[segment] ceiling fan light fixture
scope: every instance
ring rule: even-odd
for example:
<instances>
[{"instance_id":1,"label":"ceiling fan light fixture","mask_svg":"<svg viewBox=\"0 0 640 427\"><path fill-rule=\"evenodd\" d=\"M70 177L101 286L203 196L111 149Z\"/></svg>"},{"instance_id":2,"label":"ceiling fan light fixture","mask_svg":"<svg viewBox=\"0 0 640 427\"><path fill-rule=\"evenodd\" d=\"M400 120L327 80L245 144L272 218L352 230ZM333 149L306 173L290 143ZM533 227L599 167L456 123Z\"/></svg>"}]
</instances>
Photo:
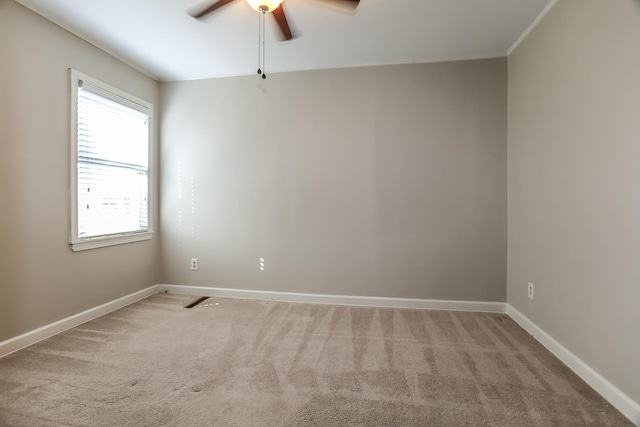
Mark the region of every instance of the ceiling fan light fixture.
<instances>
[{"instance_id":1,"label":"ceiling fan light fixture","mask_svg":"<svg viewBox=\"0 0 640 427\"><path fill-rule=\"evenodd\" d=\"M259 12L266 13L272 12L274 10L284 1L282 0L247 0L248 4L254 9Z\"/></svg>"}]
</instances>

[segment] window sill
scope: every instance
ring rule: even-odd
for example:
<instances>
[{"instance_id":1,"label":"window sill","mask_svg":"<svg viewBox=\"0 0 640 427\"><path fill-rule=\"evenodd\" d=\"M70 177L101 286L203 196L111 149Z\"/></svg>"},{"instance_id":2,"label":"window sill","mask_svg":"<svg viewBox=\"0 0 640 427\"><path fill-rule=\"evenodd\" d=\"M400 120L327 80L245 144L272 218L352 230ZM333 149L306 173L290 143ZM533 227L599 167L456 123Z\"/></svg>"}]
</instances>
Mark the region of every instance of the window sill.
<instances>
[{"instance_id":1,"label":"window sill","mask_svg":"<svg viewBox=\"0 0 640 427\"><path fill-rule=\"evenodd\" d=\"M153 232L151 231L146 232L115 236L99 237L77 241L70 243L71 249L75 252L92 249L104 247L124 244L152 239Z\"/></svg>"}]
</instances>

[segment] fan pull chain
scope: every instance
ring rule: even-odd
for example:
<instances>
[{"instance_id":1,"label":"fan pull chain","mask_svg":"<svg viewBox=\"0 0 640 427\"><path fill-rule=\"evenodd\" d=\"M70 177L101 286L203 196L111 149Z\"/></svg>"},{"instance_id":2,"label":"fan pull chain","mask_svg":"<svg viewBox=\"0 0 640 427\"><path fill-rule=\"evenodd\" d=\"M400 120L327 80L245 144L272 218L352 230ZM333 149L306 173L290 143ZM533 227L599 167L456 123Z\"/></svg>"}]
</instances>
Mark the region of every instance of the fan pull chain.
<instances>
[{"instance_id":1,"label":"fan pull chain","mask_svg":"<svg viewBox=\"0 0 640 427\"><path fill-rule=\"evenodd\" d=\"M262 15L262 68L263 72L262 75L262 79L266 79L265 68L265 64L266 60L265 59L266 55L265 42L265 16L266 14L263 10Z\"/></svg>"},{"instance_id":2,"label":"fan pull chain","mask_svg":"<svg viewBox=\"0 0 640 427\"><path fill-rule=\"evenodd\" d=\"M266 13L262 10L259 14L259 20L258 43L258 47L259 55L258 57L259 67L256 74L261 75L262 79L266 79L266 74L264 73L265 65L265 17Z\"/></svg>"},{"instance_id":3,"label":"fan pull chain","mask_svg":"<svg viewBox=\"0 0 640 427\"><path fill-rule=\"evenodd\" d=\"M261 62L262 58L261 57L262 53L261 48L261 35L262 31L261 30L262 22L262 18L260 12L258 15L258 22L259 24L258 29L259 27L258 34L258 59L259 67L256 74L261 75L262 73L261 66Z\"/></svg>"}]
</instances>

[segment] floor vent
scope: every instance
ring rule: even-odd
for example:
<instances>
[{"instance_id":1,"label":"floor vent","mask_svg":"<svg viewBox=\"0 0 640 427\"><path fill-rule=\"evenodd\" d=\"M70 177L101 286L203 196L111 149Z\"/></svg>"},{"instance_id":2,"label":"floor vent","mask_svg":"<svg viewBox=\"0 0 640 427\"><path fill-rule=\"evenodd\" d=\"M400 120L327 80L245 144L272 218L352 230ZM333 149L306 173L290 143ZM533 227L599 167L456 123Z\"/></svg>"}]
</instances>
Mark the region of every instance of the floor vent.
<instances>
[{"instance_id":1,"label":"floor vent","mask_svg":"<svg viewBox=\"0 0 640 427\"><path fill-rule=\"evenodd\" d=\"M201 297L186 306L184 307L189 309L194 307L205 301L211 297Z\"/></svg>"}]
</instances>

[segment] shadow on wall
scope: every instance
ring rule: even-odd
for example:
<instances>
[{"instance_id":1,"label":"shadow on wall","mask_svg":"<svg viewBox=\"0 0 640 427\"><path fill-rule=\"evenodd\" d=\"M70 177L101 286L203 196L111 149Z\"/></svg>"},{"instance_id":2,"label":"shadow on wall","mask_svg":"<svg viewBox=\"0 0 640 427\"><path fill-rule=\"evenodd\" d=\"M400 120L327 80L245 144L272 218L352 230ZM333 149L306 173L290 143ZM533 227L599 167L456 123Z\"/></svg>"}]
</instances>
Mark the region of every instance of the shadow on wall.
<instances>
[{"instance_id":1,"label":"shadow on wall","mask_svg":"<svg viewBox=\"0 0 640 427\"><path fill-rule=\"evenodd\" d=\"M29 228L27 224L28 218L45 213L30 212L24 193L25 189L21 184L25 174L30 172L24 165L28 165L29 153L19 135L20 119L16 105L25 102L20 99L19 86L14 83L21 80L16 74L15 69L6 65L12 62L12 57L3 57L5 52L10 53L10 49L4 49L4 44L9 43L11 39L8 34L3 34L10 26L4 21L9 19L7 8L9 2L0 2L0 51L4 54L0 65L0 91L3 99L0 105L0 141L1 145L0 168L0 327L0 342L16 335L16 325L22 323L28 315L20 308L28 305L29 296L25 286L19 286L27 280L29 255L26 251L26 239L22 234L24 230Z\"/></svg>"}]
</instances>

